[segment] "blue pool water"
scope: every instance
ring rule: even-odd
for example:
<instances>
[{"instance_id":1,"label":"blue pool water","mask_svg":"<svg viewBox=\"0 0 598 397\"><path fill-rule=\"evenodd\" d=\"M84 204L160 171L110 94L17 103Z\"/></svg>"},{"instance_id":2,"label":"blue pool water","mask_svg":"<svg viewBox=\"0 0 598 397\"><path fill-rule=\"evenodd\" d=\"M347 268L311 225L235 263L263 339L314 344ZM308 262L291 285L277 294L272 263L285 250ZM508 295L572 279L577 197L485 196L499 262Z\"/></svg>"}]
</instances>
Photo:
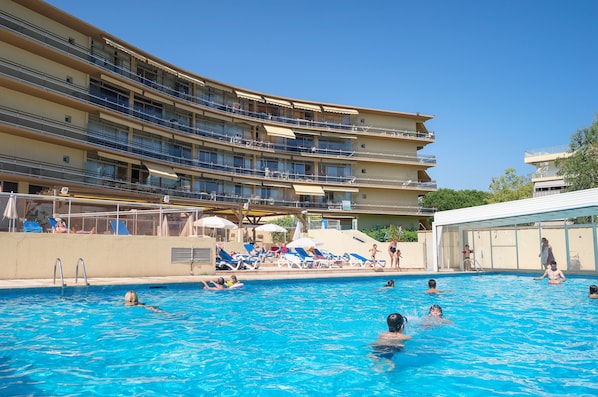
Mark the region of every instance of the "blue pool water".
<instances>
[{"instance_id":1,"label":"blue pool water","mask_svg":"<svg viewBox=\"0 0 598 397\"><path fill-rule=\"evenodd\" d=\"M219 292L202 290L198 284L168 285L164 288L152 288L148 285L34 290L0 292L0 395L21 396L345 396L374 395L429 396L594 396L598 395L598 340L595 335L598 315L598 300L587 299L588 287L596 279L572 276L564 285L551 286L527 276L486 274L475 276L437 276L439 290L449 290L438 296L424 295L428 278L419 276L397 277L395 289L380 289L386 278L339 279L314 281L247 282L243 289ZM385 316L394 311L404 314L409 321L405 332L413 337L393 359L394 367L381 365L368 356L379 333L386 330ZM439 303L452 323L430 328L421 321L431 304ZM143 302L161 307L163 314L140 307L124 307L121 303L127 290L135 289Z\"/></svg>"}]
</instances>

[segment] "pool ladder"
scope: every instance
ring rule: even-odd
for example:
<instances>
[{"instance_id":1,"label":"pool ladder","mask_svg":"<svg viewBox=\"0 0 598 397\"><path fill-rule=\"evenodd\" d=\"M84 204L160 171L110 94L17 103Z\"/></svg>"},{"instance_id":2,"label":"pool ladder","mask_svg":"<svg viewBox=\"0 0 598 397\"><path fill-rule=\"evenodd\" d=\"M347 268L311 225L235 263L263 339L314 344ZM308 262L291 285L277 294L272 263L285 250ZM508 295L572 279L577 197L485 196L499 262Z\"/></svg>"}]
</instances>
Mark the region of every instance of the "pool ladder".
<instances>
[{"instance_id":1,"label":"pool ladder","mask_svg":"<svg viewBox=\"0 0 598 397\"><path fill-rule=\"evenodd\" d=\"M56 284L56 271L58 267L60 274L61 285L63 288L67 286L64 281L63 268L61 259L57 257L54 267L54 274L53 283ZM79 265L81 264L82 268L85 285L88 286L90 285L87 278L85 264L83 258L79 258L76 265L75 283L78 284Z\"/></svg>"}]
</instances>

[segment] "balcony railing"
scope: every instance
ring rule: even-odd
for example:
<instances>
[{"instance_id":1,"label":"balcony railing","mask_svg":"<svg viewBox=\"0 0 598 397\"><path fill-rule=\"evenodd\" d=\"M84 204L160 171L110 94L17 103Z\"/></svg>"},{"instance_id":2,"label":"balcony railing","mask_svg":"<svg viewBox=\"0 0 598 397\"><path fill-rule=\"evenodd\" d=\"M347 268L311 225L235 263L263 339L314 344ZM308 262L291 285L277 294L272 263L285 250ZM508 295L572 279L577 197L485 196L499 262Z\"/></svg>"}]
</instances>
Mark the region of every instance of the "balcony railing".
<instances>
[{"instance_id":1,"label":"balcony railing","mask_svg":"<svg viewBox=\"0 0 598 397\"><path fill-rule=\"evenodd\" d=\"M196 128L178 125L169 120L136 110L132 110L126 105L120 104L88 93L86 88L57 79L50 75L14 63L5 59L0 58L0 74L12 77L13 79L32 84L45 91L49 91L69 96L74 99L115 111L123 113L144 123L148 123L194 137L199 137L216 142L270 152L293 154L302 153L307 155L324 156L335 158L353 158L357 160L374 158L409 163L415 163L433 167L437 163L434 155L421 155L415 156L365 152L357 152L317 147L310 148L286 144L249 140L220 132L216 132L202 128Z\"/></svg>"},{"instance_id":2,"label":"balcony railing","mask_svg":"<svg viewBox=\"0 0 598 397\"><path fill-rule=\"evenodd\" d=\"M145 79L124 68L119 67L91 54L89 50L75 43L69 43L66 39L19 18L13 16L5 12L0 12L0 26L17 34L25 36L29 39L37 42L44 46L48 46L68 56L73 57L111 72L116 73L136 84L140 82L177 100L182 100L191 104L215 109L219 111L233 113L237 116L242 116L262 120L269 116L261 112L255 112L239 109L229 104L220 103L204 98L188 95L180 92L171 87L165 86L153 81ZM433 132L422 132L396 129L382 128L364 125L358 125L309 120L305 120L294 118L273 116L272 121L293 126L304 126L322 129L334 129L352 132L418 139L432 141L436 138Z\"/></svg>"},{"instance_id":3,"label":"balcony railing","mask_svg":"<svg viewBox=\"0 0 598 397\"><path fill-rule=\"evenodd\" d=\"M105 175L83 171L72 167L58 166L52 163L36 162L22 158L0 155L0 173L20 176L44 181L48 184L62 186L77 186L125 193L134 193L139 197L145 197L152 201L168 195L173 199L179 198L211 202L234 203L256 205L268 205L282 207L302 208L324 212L334 212L343 211L342 203L338 203L319 201L312 202L308 201L286 200L270 198L264 198L253 195L238 195L230 193L212 194L213 193L187 191L181 188L165 188L146 184L129 182L111 178ZM351 203L351 211L355 212L384 213L392 212L405 215L433 215L433 209L416 206L401 206L381 204L364 204Z\"/></svg>"},{"instance_id":4,"label":"balcony railing","mask_svg":"<svg viewBox=\"0 0 598 397\"><path fill-rule=\"evenodd\" d=\"M340 184L400 187L404 188L435 189L437 185L433 182L421 182L409 180L373 178L357 178L353 176L322 176L293 172L292 169L286 170L272 170L238 167L176 156L158 151L151 147L138 144L130 145L128 141L120 140L105 135L101 132L78 127L68 123L53 120L6 107L0 105L0 121L8 125L32 131L50 137L58 138L80 143L96 149L115 151L123 155L133 156L140 160L158 161L176 167L183 167L192 171L210 173L227 176L245 176L274 181L278 180Z\"/></svg>"}]
</instances>

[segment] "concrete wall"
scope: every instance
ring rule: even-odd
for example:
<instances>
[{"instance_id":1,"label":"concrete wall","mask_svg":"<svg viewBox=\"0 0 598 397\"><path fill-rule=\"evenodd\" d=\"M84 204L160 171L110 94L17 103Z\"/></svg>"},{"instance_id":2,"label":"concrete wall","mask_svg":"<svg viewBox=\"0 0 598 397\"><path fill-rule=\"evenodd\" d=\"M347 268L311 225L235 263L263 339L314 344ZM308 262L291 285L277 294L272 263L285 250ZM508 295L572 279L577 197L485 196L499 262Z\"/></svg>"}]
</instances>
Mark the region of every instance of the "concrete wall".
<instances>
[{"instance_id":1,"label":"concrete wall","mask_svg":"<svg viewBox=\"0 0 598 397\"><path fill-rule=\"evenodd\" d=\"M82 235L70 234L58 235L46 233L0 233L0 251L2 255L0 270L0 279L19 279L52 278L55 264L60 257L65 278L75 277L76 264L81 257L84 261L88 277L133 277L198 275L215 273L214 253L216 240L209 238L96 235ZM209 248L211 261L203 263L171 263L171 248ZM79 277L82 277L82 268L79 267Z\"/></svg>"}]
</instances>

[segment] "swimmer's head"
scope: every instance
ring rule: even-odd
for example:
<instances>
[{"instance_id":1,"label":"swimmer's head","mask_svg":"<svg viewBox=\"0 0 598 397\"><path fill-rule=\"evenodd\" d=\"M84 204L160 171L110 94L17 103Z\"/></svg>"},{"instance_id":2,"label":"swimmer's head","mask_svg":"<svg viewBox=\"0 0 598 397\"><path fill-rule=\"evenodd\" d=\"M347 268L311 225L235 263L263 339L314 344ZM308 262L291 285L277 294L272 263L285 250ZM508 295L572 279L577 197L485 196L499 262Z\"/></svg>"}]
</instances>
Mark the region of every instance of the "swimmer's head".
<instances>
[{"instance_id":1,"label":"swimmer's head","mask_svg":"<svg viewBox=\"0 0 598 397\"><path fill-rule=\"evenodd\" d=\"M433 316L441 317L443 316L443 312L441 307L439 305L435 304L431 306L429 310L429 314Z\"/></svg>"},{"instance_id":2,"label":"swimmer's head","mask_svg":"<svg viewBox=\"0 0 598 397\"><path fill-rule=\"evenodd\" d=\"M552 261L551 264L550 264L553 270L557 268L557 263L556 261Z\"/></svg>"},{"instance_id":3,"label":"swimmer's head","mask_svg":"<svg viewBox=\"0 0 598 397\"><path fill-rule=\"evenodd\" d=\"M125 298L125 305L128 306L135 306L139 304L138 297L138 296L135 291L130 291L126 293Z\"/></svg>"},{"instance_id":4,"label":"swimmer's head","mask_svg":"<svg viewBox=\"0 0 598 397\"><path fill-rule=\"evenodd\" d=\"M386 284L387 287L394 287L395 283L394 284L394 280L388 280Z\"/></svg>"},{"instance_id":5,"label":"swimmer's head","mask_svg":"<svg viewBox=\"0 0 598 397\"><path fill-rule=\"evenodd\" d=\"M430 288L436 288L436 281L434 279L430 279L428 282L429 289Z\"/></svg>"},{"instance_id":6,"label":"swimmer's head","mask_svg":"<svg viewBox=\"0 0 598 397\"><path fill-rule=\"evenodd\" d=\"M233 282L237 282L238 281L236 276L234 274L233 276L232 274L231 279Z\"/></svg>"},{"instance_id":7,"label":"swimmer's head","mask_svg":"<svg viewBox=\"0 0 598 397\"><path fill-rule=\"evenodd\" d=\"M219 277L216 281L216 283L220 285L224 285L225 281L223 277Z\"/></svg>"},{"instance_id":8,"label":"swimmer's head","mask_svg":"<svg viewBox=\"0 0 598 397\"><path fill-rule=\"evenodd\" d=\"M598 292L598 286L594 285L590 285L589 290L590 290L590 294L597 294Z\"/></svg>"},{"instance_id":9,"label":"swimmer's head","mask_svg":"<svg viewBox=\"0 0 598 397\"><path fill-rule=\"evenodd\" d=\"M401 314L397 313L391 313L387 318L387 323L389 330L389 332L400 332L402 329L406 320Z\"/></svg>"}]
</instances>

